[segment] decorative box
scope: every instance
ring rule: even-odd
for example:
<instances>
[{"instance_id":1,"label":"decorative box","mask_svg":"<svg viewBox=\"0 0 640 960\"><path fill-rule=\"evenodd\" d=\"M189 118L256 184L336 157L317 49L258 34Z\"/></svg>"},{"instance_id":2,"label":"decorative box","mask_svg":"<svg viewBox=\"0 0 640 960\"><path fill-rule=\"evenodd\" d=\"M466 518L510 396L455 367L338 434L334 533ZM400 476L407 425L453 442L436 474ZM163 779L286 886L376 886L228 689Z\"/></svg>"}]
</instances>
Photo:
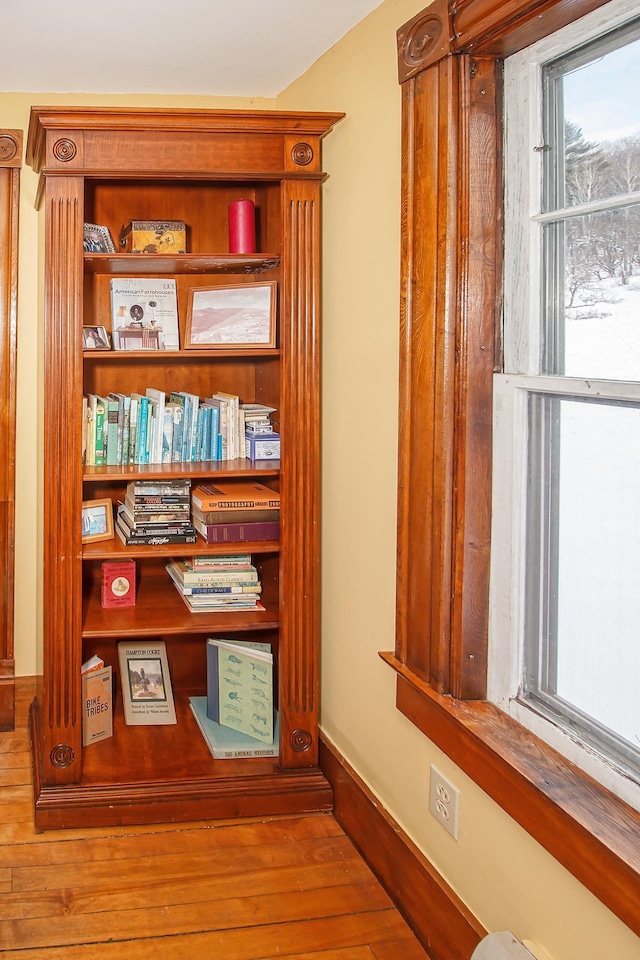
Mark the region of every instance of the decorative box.
<instances>
[{"instance_id":1,"label":"decorative box","mask_svg":"<svg viewBox=\"0 0 640 960\"><path fill-rule=\"evenodd\" d=\"M186 224L181 221L151 221L133 220L123 227L120 234L120 250L130 253L167 254L186 253Z\"/></svg>"},{"instance_id":2,"label":"decorative box","mask_svg":"<svg viewBox=\"0 0 640 960\"><path fill-rule=\"evenodd\" d=\"M280 435L275 433L269 434L262 434L254 436L245 436L245 457L252 460L275 459L280 459Z\"/></svg>"}]
</instances>

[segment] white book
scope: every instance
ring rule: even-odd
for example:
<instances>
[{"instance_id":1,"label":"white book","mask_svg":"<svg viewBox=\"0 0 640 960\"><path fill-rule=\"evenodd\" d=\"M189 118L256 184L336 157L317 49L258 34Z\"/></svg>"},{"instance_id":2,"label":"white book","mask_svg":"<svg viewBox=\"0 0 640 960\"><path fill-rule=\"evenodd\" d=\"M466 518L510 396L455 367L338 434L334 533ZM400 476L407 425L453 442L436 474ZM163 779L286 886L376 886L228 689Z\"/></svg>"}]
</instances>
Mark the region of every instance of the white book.
<instances>
[{"instance_id":1,"label":"white book","mask_svg":"<svg viewBox=\"0 0 640 960\"><path fill-rule=\"evenodd\" d=\"M153 431L153 443L150 449L150 456L149 463L159 464L163 462L164 413L166 399L164 391L153 388L147 388L145 394L154 408L155 427Z\"/></svg>"}]
</instances>

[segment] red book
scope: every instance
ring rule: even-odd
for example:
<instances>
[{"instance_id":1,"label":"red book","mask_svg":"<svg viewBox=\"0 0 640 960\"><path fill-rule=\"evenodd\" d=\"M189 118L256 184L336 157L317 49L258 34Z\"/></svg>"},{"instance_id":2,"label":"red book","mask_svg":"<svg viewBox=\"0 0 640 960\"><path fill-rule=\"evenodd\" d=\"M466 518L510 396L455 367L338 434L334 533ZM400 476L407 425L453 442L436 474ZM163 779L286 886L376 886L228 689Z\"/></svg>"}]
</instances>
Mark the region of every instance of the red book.
<instances>
[{"instance_id":1,"label":"red book","mask_svg":"<svg viewBox=\"0 0 640 960\"><path fill-rule=\"evenodd\" d=\"M194 525L198 531L208 543L226 543L272 540L279 540L280 534L280 525L278 521L269 522L204 524L194 519Z\"/></svg>"},{"instance_id":2,"label":"red book","mask_svg":"<svg viewBox=\"0 0 640 960\"><path fill-rule=\"evenodd\" d=\"M134 560L126 560L122 561L106 561L102 563L101 604L103 608L125 607L135 605L136 599L136 569Z\"/></svg>"}]
</instances>

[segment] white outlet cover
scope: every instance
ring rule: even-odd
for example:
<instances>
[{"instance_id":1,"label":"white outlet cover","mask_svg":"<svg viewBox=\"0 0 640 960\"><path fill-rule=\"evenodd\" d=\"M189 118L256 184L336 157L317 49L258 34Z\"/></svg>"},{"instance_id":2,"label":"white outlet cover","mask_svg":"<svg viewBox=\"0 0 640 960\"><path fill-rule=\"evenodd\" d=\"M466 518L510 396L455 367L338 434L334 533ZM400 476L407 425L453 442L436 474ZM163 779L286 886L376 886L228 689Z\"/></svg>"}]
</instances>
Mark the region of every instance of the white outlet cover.
<instances>
[{"instance_id":1,"label":"white outlet cover","mask_svg":"<svg viewBox=\"0 0 640 960\"><path fill-rule=\"evenodd\" d=\"M458 840L460 798L460 792L437 767L431 764L430 773L429 809L432 814L451 835L454 839Z\"/></svg>"}]
</instances>

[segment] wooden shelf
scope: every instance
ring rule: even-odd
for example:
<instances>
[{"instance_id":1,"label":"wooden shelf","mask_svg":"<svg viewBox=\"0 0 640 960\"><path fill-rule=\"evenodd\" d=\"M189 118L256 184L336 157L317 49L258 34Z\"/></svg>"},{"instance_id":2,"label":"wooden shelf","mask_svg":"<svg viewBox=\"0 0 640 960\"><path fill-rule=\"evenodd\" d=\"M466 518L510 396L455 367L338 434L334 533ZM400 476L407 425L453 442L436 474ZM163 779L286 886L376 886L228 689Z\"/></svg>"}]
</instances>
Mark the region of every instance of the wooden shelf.
<instances>
[{"instance_id":1,"label":"wooden shelf","mask_svg":"<svg viewBox=\"0 0 640 960\"><path fill-rule=\"evenodd\" d=\"M248 553L253 554L271 554L280 552L280 541L251 541L217 544L208 544L199 536L196 544L177 544L126 546L117 535L111 540L92 542L83 545L82 558L86 561L109 559L113 560L129 558L168 557L186 557L198 555L211 555Z\"/></svg>"},{"instance_id":2,"label":"wooden shelf","mask_svg":"<svg viewBox=\"0 0 640 960\"><path fill-rule=\"evenodd\" d=\"M280 355L280 349L269 347L253 347L249 349L243 348L220 348L205 350L191 349L187 351L182 350L174 351L149 349L141 350L89 349L83 351L83 360L88 361L109 361L121 363L128 360L141 360L155 362L179 361L186 362L199 359L216 360L223 360L233 358L239 358L246 359L250 357L279 359Z\"/></svg>"},{"instance_id":3,"label":"wooden shelf","mask_svg":"<svg viewBox=\"0 0 640 960\"><path fill-rule=\"evenodd\" d=\"M88 482L94 482L122 480L127 481L145 479L196 478L225 477L230 478L237 477L277 477L280 472L280 460L253 461L242 458L234 461L200 461L189 463L155 464L149 465L83 466L82 479Z\"/></svg>"},{"instance_id":4,"label":"wooden shelf","mask_svg":"<svg viewBox=\"0 0 640 960\"><path fill-rule=\"evenodd\" d=\"M103 609L100 603L100 581L96 578L85 591L83 601L83 623L82 636L86 639L105 637L122 638L203 634L215 632L240 633L249 631L275 629L280 625L277 604L264 597L265 611L256 610L213 613L193 613L187 608L167 574L166 578L160 577L141 578L137 590L135 606L119 609Z\"/></svg>"},{"instance_id":5,"label":"wooden shelf","mask_svg":"<svg viewBox=\"0 0 640 960\"><path fill-rule=\"evenodd\" d=\"M276 254L255 254L251 255L229 254L175 254L170 256L145 254L88 254L84 255L85 272L91 274L108 274L116 276L129 276L205 274L257 274L278 268L280 264L280 256Z\"/></svg>"}]
</instances>

